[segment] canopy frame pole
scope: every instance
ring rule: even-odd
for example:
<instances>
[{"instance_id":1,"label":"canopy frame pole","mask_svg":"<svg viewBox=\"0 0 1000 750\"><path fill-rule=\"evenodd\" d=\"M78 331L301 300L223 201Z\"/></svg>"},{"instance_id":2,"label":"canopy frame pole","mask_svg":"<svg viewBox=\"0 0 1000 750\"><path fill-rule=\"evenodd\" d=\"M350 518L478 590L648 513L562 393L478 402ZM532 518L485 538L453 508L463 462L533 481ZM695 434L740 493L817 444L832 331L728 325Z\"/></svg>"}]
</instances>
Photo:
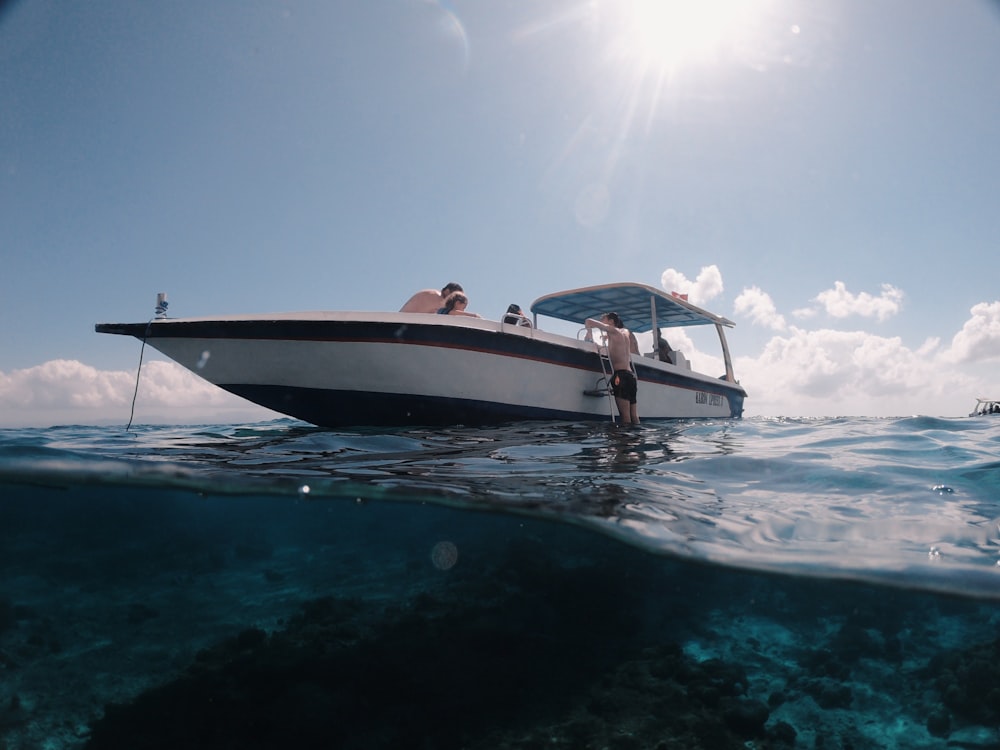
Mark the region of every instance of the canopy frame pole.
<instances>
[{"instance_id":1,"label":"canopy frame pole","mask_svg":"<svg viewBox=\"0 0 1000 750\"><path fill-rule=\"evenodd\" d=\"M723 324L716 323L715 326L719 336L722 348L724 359L726 374L725 378L727 382L736 383L729 347L724 332Z\"/></svg>"}]
</instances>

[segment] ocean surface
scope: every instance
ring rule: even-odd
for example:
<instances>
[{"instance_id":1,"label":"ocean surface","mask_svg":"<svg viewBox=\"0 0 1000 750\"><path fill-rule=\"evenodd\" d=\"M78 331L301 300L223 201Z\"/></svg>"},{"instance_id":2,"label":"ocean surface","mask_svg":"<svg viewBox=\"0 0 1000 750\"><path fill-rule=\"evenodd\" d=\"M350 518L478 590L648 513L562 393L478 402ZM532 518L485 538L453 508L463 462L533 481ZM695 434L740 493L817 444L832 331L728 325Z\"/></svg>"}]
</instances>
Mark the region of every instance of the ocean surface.
<instances>
[{"instance_id":1,"label":"ocean surface","mask_svg":"<svg viewBox=\"0 0 1000 750\"><path fill-rule=\"evenodd\" d=\"M126 748L568 749L769 748L1000 748L1000 417L953 419L911 417L650 422L631 429L604 424L522 423L486 428L331 431L288 420L236 425L63 427L0 430L0 750L52 750Z\"/></svg>"}]
</instances>

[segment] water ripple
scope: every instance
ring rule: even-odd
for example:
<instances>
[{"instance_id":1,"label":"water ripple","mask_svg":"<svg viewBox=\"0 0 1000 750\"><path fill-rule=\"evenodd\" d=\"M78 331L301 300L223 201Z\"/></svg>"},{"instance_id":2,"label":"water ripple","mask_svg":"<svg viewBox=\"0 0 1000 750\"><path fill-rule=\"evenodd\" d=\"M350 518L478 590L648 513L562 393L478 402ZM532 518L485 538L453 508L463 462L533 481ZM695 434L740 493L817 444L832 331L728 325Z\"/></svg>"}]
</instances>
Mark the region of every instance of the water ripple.
<instances>
[{"instance_id":1,"label":"water ripple","mask_svg":"<svg viewBox=\"0 0 1000 750\"><path fill-rule=\"evenodd\" d=\"M470 428L350 431L327 431L287 419L251 425L191 427L140 427L126 434L119 429L78 427L0 431L0 481L50 486L99 483L180 488L209 494L286 496L313 501L364 500L433 503L492 513L528 514L586 526L652 552L741 567L794 574L854 578L1000 598L999 464L994 448L1000 439L1000 420L910 417L899 419L806 419L670 422L625 431L606 424L519 423L486 430Z\"/></svg>"}]
</instances>

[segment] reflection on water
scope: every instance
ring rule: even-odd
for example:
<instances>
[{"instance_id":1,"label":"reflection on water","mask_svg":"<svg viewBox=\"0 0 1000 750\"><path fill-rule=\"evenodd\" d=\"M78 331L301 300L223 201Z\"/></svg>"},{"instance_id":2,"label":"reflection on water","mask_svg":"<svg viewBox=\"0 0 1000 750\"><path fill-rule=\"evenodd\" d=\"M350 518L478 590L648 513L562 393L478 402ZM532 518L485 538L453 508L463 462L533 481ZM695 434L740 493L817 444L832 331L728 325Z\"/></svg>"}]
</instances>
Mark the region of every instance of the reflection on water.
<instances>
[{"instance_id":1,"label":"reflection on water","mask_svg":"<svg viewBox=\"0 0 1000 750\"><path fill-rule=\"evenodd\" d=\"M90 481L168 483L212 493L259 493L325 501L341 499L434 503L481 511L538 515L587 526L655 553L709 560L739 567L885 580L992 595L999 592L996 462L989 448L997 442L1000 420L890 419L672 421L623 429L609 424L517 423L499 427L336 432L285 420L254 425L201 428L141 428L130 434L90 428L60 428L33 434L34 452L25 453L24 437L11 430L1 448L6 472L44 471L49 483L57 473L86 474Z\"/></svg>"}]
</instances>

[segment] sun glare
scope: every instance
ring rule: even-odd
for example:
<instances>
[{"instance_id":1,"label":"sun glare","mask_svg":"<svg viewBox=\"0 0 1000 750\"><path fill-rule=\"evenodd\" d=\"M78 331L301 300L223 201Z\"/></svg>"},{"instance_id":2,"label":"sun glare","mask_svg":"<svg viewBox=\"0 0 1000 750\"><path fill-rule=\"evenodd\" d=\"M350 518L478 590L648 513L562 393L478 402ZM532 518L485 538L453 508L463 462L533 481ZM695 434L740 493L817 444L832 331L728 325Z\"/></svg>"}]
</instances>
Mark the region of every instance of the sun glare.
<instances>
[{"instance_id":1,"label":"sun glare","mask_svg":"<svg viewBox=\"0 0 1000 750\"><path fill-rule=\"evenodd\" d=\"M643 64L668 69L674 69L690 63L710 62L717 59L726 49L739 42L739 38L748 28L754 0L616 0L610 7L617 7L622 14L623 43L629 56L638 58Z\"/></svg>"},{"instance_id":2,"label":"sun glare","mask_svg":"<svg viewBox=\"0 0 1000 750\"><path fill-rule=\"evenodd\" d=\"M788 0L565 0L520 29L516 37L519 43L529 39L554 46L559 43L559 33L573 40L565 48L576 55L574 68L579 71L582 86L593 98L591 107L584 111L553 169L569 169L572 162L588 163L586 178L580 181L573 199L576 219L581 226L597 227L615 212L614 174L620 165L646 156L640 150L652 143L664 144L662 124L671 124L689 102L698 105L725 95L705 93L723 91L724 80L746 70L764 73L781 45L782 27L798 37L798 26L783 17L793 15L785 6Z\"/></svg>"}]
</instances>

